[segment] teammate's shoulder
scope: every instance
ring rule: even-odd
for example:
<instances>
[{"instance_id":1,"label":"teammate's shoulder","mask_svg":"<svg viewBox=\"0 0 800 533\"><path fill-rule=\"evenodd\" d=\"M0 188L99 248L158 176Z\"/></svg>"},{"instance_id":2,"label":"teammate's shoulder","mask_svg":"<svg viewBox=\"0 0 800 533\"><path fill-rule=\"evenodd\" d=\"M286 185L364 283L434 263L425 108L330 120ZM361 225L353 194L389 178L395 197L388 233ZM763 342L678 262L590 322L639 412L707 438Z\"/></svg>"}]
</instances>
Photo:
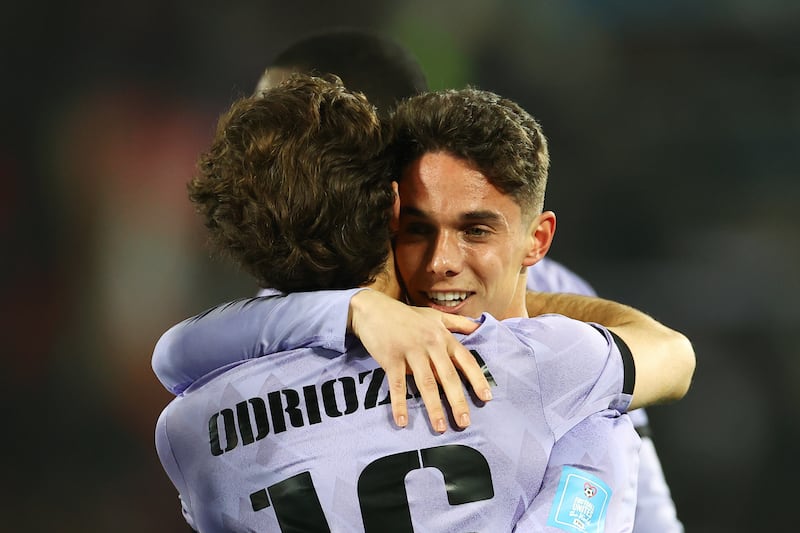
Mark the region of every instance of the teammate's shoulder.
<instances>
[{"instance_id":1,"label":"teammate's shoulder","mask_svg":"<svg viewBox=\"0 0 800 533\"><path fill-rule=\"evenodd\" d=\"M595 296L596 292L592 286L584 279L566 266L548 257L544 257L539 262L528 268L528 274L527 285L528 289L543 292L565 292Z\"/></svg>"},{"instance_id":2,"label":"teammate's shoulder","mask_svg":"<svg viewBox=\"0 0 800 533\"><path fill-rule=\"evenodd\" d=\"M601 349L608 344L608 336L604 327L596 324L581 321L559 314L544 314L535 317L527 318L515 318L502 321L502 325L523 342L540 347L545 345L557 350L565 349L570 346L581 344Z\"/></svg>"},{"instance_id":3,"label":"teammate's shoulder","mask_svg":"<svg viewBox=\"0 0 800 533\"><path fill-rule=\"evenodd\" d=\"M484 334L494 330L504 331L517 337L526 339L530 338L541 339L555 335L569 337L574 337L584 335L597 335L597 325L581 321L557 313L544 314L533 317L516 317L499 320L488 313L483 313L480 319L480 326L478 330Z\"/></svg>"},{"instance_id":4,"label":"teammate's shoulder","mask_svg":"<svg viewBox=\"0 0 800 533\"><path fill-rule=\"evenodd\" d=\"M510 329L527 332L534 331L546 331L566 329L581 329L585 327L587 323L556 313L548 313L527 318L511 318L501 321L502 324Z\"/></svg>"}]
</instances>

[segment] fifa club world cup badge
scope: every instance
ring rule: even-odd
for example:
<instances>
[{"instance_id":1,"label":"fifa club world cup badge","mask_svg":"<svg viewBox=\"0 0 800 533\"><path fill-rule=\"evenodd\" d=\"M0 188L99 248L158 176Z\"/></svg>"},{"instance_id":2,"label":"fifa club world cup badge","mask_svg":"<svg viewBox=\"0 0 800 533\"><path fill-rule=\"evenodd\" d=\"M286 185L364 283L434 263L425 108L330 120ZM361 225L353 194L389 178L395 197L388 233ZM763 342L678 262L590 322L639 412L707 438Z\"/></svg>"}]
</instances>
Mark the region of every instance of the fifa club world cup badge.
<instances>
[{"instance_id":1,"label":"fifa club world cup badge","mask_svg":"<svg viewBox=\"0 0 800 533\"><path fill-rule=\"evenodd\" d=\"M548 520L548 525L568 532L587 533L603 533L607 509L612 492L610 488L598 477L590 473L574 467L564 467L562 473Z\"/></svg>"}]
</instances>

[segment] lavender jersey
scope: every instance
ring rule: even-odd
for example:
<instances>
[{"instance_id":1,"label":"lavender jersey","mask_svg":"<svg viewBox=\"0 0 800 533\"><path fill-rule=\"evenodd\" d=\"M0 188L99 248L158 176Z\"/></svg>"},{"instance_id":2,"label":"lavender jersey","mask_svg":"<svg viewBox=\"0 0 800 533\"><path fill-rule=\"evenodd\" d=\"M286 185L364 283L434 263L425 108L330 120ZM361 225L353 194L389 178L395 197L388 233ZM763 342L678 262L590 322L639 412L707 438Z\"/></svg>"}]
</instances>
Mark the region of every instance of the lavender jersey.
<instances>
[{"instance_id":1,"label":"lavender jersey","mask_svg":"<svg viewBox=\"0 0 800 533\"><path fill-rule=\"evenodd\" d=\"M639 409L629 412L630 418L636 428L643 436L639 452L638 485L636 500L636 515L633 529L634 533L682 533L684 529L677 517L677 513L652 440L648 435L648 420L644 409ZM527 289L543 292L561 292L596 296L594 289L583 279L559 263L546 257L528 269ZM590 453L589 449L582 453L579 449L581 438L567 443L572 438L569 434L558 448L563 448L566 452L558 454L565 465L574 462L580 463L584 453ZM622 461L614 466L614 456L609 456L607 461L602 464L609 470L617 472L620 477L624 477L621 469L632 466L630 462ZM607 432L606 441L613 438L616 433L604 427L609 423L599 419L595 419L594 431L597 436ZM540 512L532 521L541 522ZM602 438L594 444L603 443Z\"/></svg>"},{"instance_id":2,"label":"lavender jersey","mask_svg":"<svg viewBox=\"0 0 800 533\"><path fill-rule=\"evenodd\" d=\"M628 407L633 384L632 361L626 347L606 329L556 315L502 321L483 315L481 327L462 341L484 365L493 387L493 401L472 408L472 426L440 435L430 429L420 400L409 400L409 427L398 430L393 424L384 373L356 341L335 334L306 339L308 346L222 367L192 384L162 412L157 425L156 444L161 461L180 494L187 521L198 531L511 531L533 505L547 474L547 463L557 441L595 415L626 424L627 418L618 415ZM591 472L572 473L568 482L554 493L574 506L576 501L588 525L602 527L613 487ZM237 331L222 333L240 338L252 334L242 320L225 323L228 315L253 314L254 302L245 300L204 316L221 327L240 324ZM564 531L556 519L535 531ZM270 347L274 341L263 338L250 347ZM626 427L632 442L639 439L630 426ZM179 342L160 346L169 353Z\"/></svg>"}]
</instances>

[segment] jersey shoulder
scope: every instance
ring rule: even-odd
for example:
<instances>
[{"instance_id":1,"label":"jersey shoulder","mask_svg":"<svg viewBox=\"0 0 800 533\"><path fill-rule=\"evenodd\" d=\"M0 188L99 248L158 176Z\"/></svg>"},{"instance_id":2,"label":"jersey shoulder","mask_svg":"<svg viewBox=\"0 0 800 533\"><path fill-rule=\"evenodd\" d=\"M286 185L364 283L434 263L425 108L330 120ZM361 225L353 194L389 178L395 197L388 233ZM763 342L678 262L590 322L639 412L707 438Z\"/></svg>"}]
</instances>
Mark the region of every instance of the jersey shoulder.
<instances>
[{"instance_id":1,"label":"jersey shoulder","mask_svg":"<svg viewBox=\"0 0 800 533\"><path fill-rule=\"evenodd\" d=\"M545 257L527 270L527 289L543 292L557 292L572 293L592 296L596 296L596 292L588 282L562 264L552 259Z\"/></svg>"},{"instance_id":2,"label":"jersey shoulder","mask_svg":"<svg viewBox=\"0 0 800 533\"><path fill-rule=\"evenodd\" d=\"M530 318L515 318L503 320L502 325L523 342L537 349L548 348L554 351L559 351L580 345L588 349L607 350L610 338L605 327L596 324L579 321L560 314L545 314Z\"/></svg>"}]
</instances>

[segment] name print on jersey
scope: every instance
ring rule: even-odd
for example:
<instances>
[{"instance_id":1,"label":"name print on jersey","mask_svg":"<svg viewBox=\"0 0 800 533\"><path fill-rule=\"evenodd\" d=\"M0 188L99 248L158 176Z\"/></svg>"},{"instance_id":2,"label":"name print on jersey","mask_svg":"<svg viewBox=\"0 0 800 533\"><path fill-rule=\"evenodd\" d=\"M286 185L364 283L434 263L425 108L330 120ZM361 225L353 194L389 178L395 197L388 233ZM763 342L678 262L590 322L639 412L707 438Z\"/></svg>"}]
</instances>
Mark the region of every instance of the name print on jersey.
<instances>
[{"instance_id":1,"label":"name print on jersey","mask_svg":"<svg viewBox=\"0 0 800 533\"><path fill-rule=\"evenodd\" d=\"M288 388L267 393L266 398L254 397L238 403L232 408L226 408L212 415L208 424L211 453L214 457L233 450L240 444L246 446L264 438L271 432L275 434L285 432L290 427L296 428L321 423L323 411L328 418L335 418L355 413L359 408L368 409L391 403L387 393L383 399L378 399L381 385L385 378L385 372L380 368L359 373L357 377L346 376L326 381L320 385L307 385L298 390ZM418 393L410 391L406 398L418 397ZM224 434L224 448L220 438Z\"/></svg>"},{"instance_id":2,"label":"name print on jersey","mask_svg":"<svg viewBox=\"0 0 800 533\"><path fill-rule=\"evenodd\" d=\"M357 377L344 376L326 381L320 385L314 384L304 386L299 390L288 388L267 393L266 398L258 396L240 402L230 408L225 408L213 414L208 421L210 451L213 456L219 456L235 449L238 445L247 446L264 438L271 432L277 434L295 428L321 423L323 419L322 414L331 419L352 414L361 409L370 409L391 403L387 390L379 400L382 385L385 379L385 372L380 368L359 373ZM472 350L473 355L482 367L490 385L497 386L479 353ZM418 398L419 394L411 379L407 383L407 399Z\"/></svg>"}]
</instances>

